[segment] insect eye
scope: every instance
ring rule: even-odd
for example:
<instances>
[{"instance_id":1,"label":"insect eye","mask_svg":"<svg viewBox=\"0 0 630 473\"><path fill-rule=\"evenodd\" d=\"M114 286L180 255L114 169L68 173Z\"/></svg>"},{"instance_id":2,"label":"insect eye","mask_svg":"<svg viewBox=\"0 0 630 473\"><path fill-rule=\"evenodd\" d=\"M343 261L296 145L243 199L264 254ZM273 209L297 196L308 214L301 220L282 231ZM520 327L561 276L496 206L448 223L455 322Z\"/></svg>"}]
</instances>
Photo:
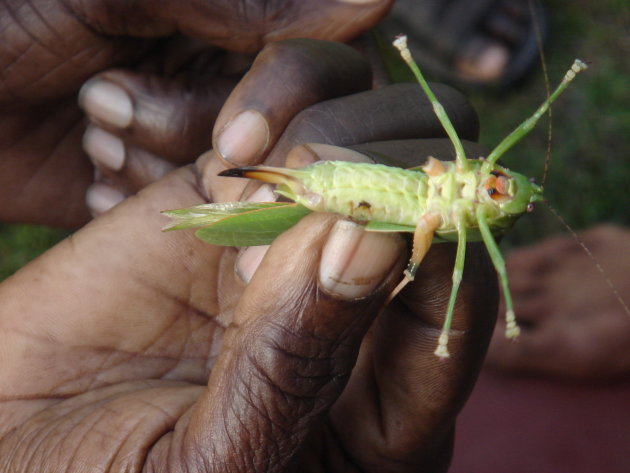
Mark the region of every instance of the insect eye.
<instances>
[{"instance_id":1,"label":"insect eye","mask_svg":"<svg viewBox=\"0 0 630 473\"><path fill-rule=\"evenodd\" d=\"M509 178L505 176L501 176L497 178L496 183L496 188L499 193L506 195L509 193Z\"/></svg>"},{"instance_id":2,"label":"insect eye","mask_svg":"<svg viewBox=\"0 0 630 473\"><path fill-rule=\"evenodd\" d=\"M489 196L494 200L500 202L509 199L510 192L509 191L509 182L510 178L506 175L498 171L493 171L489 177L485 180L484 186Z\"/></svg>"}]
</instances>

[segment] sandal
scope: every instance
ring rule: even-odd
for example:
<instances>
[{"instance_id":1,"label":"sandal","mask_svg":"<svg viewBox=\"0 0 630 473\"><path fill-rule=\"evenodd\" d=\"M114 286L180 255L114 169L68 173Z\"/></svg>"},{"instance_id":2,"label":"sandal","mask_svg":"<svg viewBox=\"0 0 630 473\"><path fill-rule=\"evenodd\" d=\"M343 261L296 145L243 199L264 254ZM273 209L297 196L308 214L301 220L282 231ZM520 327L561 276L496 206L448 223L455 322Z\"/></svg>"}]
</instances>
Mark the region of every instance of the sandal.
<instances>
[{"instance_id":1,"label":"sandal","mask_svg":"<svg viewBox=\"0 0 630 473\"><path fill-rule=\"evenodd\" d=\"M546 38L547 29L546 16L539 0L533 0L533 16L527 0L434 0L421 2L417 0L397 0L390 14L383 23L381 30L388 38L403 33L407 35L410 49L421 68L434 78L463 87L506 87L523 78L539 57L534 20L537 24L542 38Z\"/></svg>"}]
</instances>

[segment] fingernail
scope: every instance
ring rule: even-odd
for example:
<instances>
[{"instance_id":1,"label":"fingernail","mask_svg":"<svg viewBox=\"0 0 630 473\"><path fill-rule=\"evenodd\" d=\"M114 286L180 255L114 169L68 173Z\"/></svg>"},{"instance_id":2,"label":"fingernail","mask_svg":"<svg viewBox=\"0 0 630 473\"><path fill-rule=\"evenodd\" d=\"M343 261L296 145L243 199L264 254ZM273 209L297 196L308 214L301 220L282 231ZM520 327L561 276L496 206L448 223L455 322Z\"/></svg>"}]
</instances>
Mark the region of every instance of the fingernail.
<instances>
[{"instance_id":1,"label":"fingernail","mask_svg":"<svg viewBox=\"0 0 630 473\"><path fill-rule=\"evenodd\" d=\"M292 148L287 155L285 163L286 167L295 168L302 168L319 161L325 160L344 161L362 163L374 163L374 160L363 154L353 150L336 146L316 143L306 143Z\"/></svg>"},{"instance_id":2,"label":"fingernail","mask_svg":"<svg viewBox=\"0 0 630 473\"><path fill-rule=\"evenodd\" d=\"M106 168L117 172L123 168L125 160L125 147L121 139L95 126L89 126L85 132L83 138L83 147L94 163L98 167Z\"/></svg>"},{"instance_id":3,"label":"fingernail","mask_svg":"<svg viewBox=\"0 0 630 473\"><path fill-rule=\"evenodd\" d=\"M371 294L382 282L399 257L404 247L402 240L397 234L366 232L361 226L349 221L341 220L336 223L331 232L322 253L319 271L320 284L328 292L349 299L357 299Z\"/></svg>"},{"instance_id":4,"label":"fingernail","mask_svg":"<svg viewBox=\"0 0 630 473\"><path fill-rule=\"evenodd\" d=\"M270 246L271 245L265 245L261 246L257 246L249 247L241 251L241 252L237 258L235 265L235 269L236 273L246 284L250 281L264 257Z\"/></svg>"},{"instance_id":5,"label":"fingernail","mask_svg":"<svg viewBox=\"0 0 630 473\"><path fill-rule=\"evenodd\" d=\"M96 216L106 212L125 199L125 196L119 191L105 184L95 183L86 191L86 203L93 214Z\"/></svg>"},{"instance_id":6,"label":"fingernail","mask_svg":"<svg viewBox=\"0 0 630 473\"><path fill-rule=\"evenodd\" d=\"M277 200L277 196L274 192L272 187L267 184L263 184L253 193L245 201L254 202L274 202Z\"/></svg>"},{"instance_id":7,"label":"fingernail","mask_svg":"<svg viewBox=\"0 0 630 473\"><path fill-rule=\"evenodd\" d=\"M269 142L269 128L266 120L259 112L252 110L247 110L239 114L224 126L218 135L216 142L216 148L219 153L225 160L237 165L249 164L255 162L255 160L266 148Z\"/></svg>"},{"instance_id":8,"label":"fingernail","mask_svg":"<svg viewBox=\"0 0 630 473\"><path fill-rule=\"evenodd\" d=\"M110 125L121 128L126 128L131 124L133 116L133 104L128 94L120 87L110 82L104 80L96 79L85 83L81 89L79 95L79 105L88 115Z\"/></svg>"}]
</instances>

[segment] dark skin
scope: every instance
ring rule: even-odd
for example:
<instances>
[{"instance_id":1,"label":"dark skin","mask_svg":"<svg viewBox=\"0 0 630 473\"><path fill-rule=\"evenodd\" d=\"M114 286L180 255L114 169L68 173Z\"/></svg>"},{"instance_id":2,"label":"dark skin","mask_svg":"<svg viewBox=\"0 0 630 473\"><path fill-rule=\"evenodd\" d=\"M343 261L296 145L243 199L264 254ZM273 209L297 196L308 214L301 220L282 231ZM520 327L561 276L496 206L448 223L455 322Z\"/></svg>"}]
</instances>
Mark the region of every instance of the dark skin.
<instances>
[{"instance_id":1,"label":"dark skin","mask_svg":"<svg viewBox=\"0 0 630 473\"><path fill-rule=\"evenodd\" d=\"M340 217L314 213L277 239L254 273L236 275L238 251L199 242L190 232L161 233L165 221L159 210L240 197L247 182L213 177L228 165L212 153L143 187L127 166L107 177L128 193L138 193L95 220L0 285L0 367L0 460L9 471L99 470L104 471L444 471L449 460L455 418L473 384L491 334L498 296L492 270L479 244L470 247L455 317L448 361L432 355L445 309L454 254L453 245L438 245L427 255L416 282L383 311L387 296L399 279L407 257L398 236L365 234L352 223L338 223ZM277 130L263 158L269 163L286 158L293 161L348 157L343 148L293 147L299 143L316 141L372 149L402 158L423 156L451 148L443 141L409 139L442 136L429 107L421 102L416 88L401 87L342 97L305 108L298 94L283 103L284 112L267 117L271 130ZM295 87L311 91L311 102L321 101L319 84L336 83L334 64L351 62L349 83L364 84L365 64L350 51L324 42L336 60L318 70L300 43L288 43L264 52L256 72L245 77L223 107L227 117L267 99L273 83L260 92L260 78L289 65L308 72L293 78ZM332 288L321 275L340 260L345 261L341 280L367 261L371 264L359 273L370 283L354 298ZM441 99L457 117L461 136L475 138L475 116L458 94L442 89ZM160 134L144 127L144 141L159 150ZM358 122L386 98L386 108L367 122ZM351 241L340 237L340 228L352 235ZM331 248L344 257L329 259Z\"/></svg>"},{"instance_id":2,"label":"dark skin","mask_svg":"<svg viewBox=\"0 0 630 473\"><path fill-rule=\"evenodd\" d=\"M77 91L87 79L113 66L131 65L139 87L162 106L161 117L168 123L186 121L190 128L183 143L174 127L166 126L156 130L157 122L151 122L153 138L147 140L142 125L132 135L148 149L158 147L161 155L176 163L188 162L210 147L209 130L224 100L243 72L242 53L256 53L269 41L297 36L345 41L368 29L386 13L392 1L384 0L361 4L331 1L281 2L238 2L222 0L164 1L157 5L154 1L125 2L111 0L67 1L36 0L29 2L4 2L0 7L1 26L4 33L0 54L0 173L0 221L27 222L75 228L91 218L83 198L93 179L93 169L81 149L81 138L85 128L84 118L77 106ZM227 54L218 48L226 48L235 53ZM157 132L163 135L162 141L154 137ZM193 103L192 96L203 98ZM135 97L142 104L140 94Z\"/></svg>"},{"instance_id":3,"label":"dark skin","mask_svg":"<svg viewBox=\"0 0 630 473\"><path fill-rule=\"evenodd\" d=\"M242 112L254 110L264 115L269 131L269 148L231 161L235 164L257 164L273 148L272 163L281 164L290 147L303 142L321 141L347 145L366 140L417 137L417 131L401 128L422 123L424 137L437 133L422 116L406 116L409 104L390 96L375 101L373 108L364 107L360 113L354 113L356 103L339 105L332 113L345 116L347 121L364 120L382 108L381 102L395 102L396 106L389 109L390 115L371 136L366 128L352 129L353 138L337 133L330 139L318 132L325 123L289 135L292 139L272 147L295 114L314 103L369 87L369 76L365 64L358 64L343 54L328 54L326 48L295 43L291 48L267 48L257 61L251 73L258 83L268 85L261 96L258 87L241 86L235 90L217 118L220 103L233 85L246 57L228 56L207 62L210 72L198 67L170 66L170 75L115 69L97 75L88 84L101 83L114 84L131 97L134 108L129 124L123 127L104 119L102 111L81 100L92 124L91 130L104 130L124 148L124 169L113 170L101 161L102 154L108 155L112 144L85 147L100 171L99 181L107 183L115 198L97 205L88 197L92 214L99 214L121 199L162 176L178 164L189 162L210 146L211 138L208 128L216 119L213 136L215 144L225 126ZM627 374L628 361L618 353L628 339L628 317L599 276L581 278L595 268L568 236L562 246L573 250L558 252L550 251L545 244L507 255L508 263L519 318L524 322L523 336L517 345L504 338L502 326L498 328L491 357L492 364L508 371L525 371L586 380L618 377ZM600 230L589 244L589 248L598 248L598 256L624 294L625 268L615 254L627 251L629 237L620 231ZM241 143L253 143L251 131L239 130L236 135ZM49 200L44 200L44 212L37 217L56 218L50 210ZM88 180L73 179L71 184L86 187L93 173L90 168ZM277 63L281 55L287 67L268 67L268 58ZM441 153L429 150L418 154L409 164L416 165L420 156ZM209 181L215 181L216 167L203 172ZM239 187L233 193L218 198L233 200L239 197ZM541 284L541 265L531 261L543 261L545 283ZM333 71L327 78L318 72L322 69ZM29 187L30 195L45 186ZM72 202L56 209L70 209ZM575 296L573 288L578 288L581 299ZM584 267L577 271L569 270L576 265ZM85 161L78 161L82 167L89 168ZM220 179L211 186L223 186ZM193 47L189 52L193 55L199 53ZM64 193L59 199L67 199L68 193ZM312 109L311 116L321 112ZM471 156L483 155L477 150ZM175 64L185 63L180 57ZM346 26L355 24L348 19Z\"/></svg>"}]
</instances>

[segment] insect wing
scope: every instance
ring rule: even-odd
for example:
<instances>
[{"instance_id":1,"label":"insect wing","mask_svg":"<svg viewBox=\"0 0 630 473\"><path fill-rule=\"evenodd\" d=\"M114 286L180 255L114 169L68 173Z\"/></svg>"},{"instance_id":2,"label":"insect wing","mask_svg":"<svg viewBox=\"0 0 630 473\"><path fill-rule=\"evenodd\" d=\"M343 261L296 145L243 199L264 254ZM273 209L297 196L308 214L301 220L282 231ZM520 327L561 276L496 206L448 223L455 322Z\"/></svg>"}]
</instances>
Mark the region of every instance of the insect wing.
<instances>
[{"instance_id":1,"label":"insect wing","mask_svg":"<svg viewBox=\"0 0 630 473\"><path fill-rule=\"evenodd\" d=\"M162 213L173 220L163 228L164 231L177 230L189 228L197 228L211 225L225 218L253 211L290 205L289 203L277 202L265 202L261 203L251 202L227 202L223 203L218 203L204 204L188 208L164 211Z\"/></svg>"},{"instance_id":2,"label":"insect wing","mask_svg":"<svg viewBox=\"0 0 630 473\"><path fill-rule=\"evenodd\" d=\"M279 235L290 228L311 211L305 207L294 203L278 203L282 205L267 206L229 215L216 220L208 226L201 228L195 233L198 238L210 244L225 246L256 246L269 244Z\"/></svg>"}]
</instances>

